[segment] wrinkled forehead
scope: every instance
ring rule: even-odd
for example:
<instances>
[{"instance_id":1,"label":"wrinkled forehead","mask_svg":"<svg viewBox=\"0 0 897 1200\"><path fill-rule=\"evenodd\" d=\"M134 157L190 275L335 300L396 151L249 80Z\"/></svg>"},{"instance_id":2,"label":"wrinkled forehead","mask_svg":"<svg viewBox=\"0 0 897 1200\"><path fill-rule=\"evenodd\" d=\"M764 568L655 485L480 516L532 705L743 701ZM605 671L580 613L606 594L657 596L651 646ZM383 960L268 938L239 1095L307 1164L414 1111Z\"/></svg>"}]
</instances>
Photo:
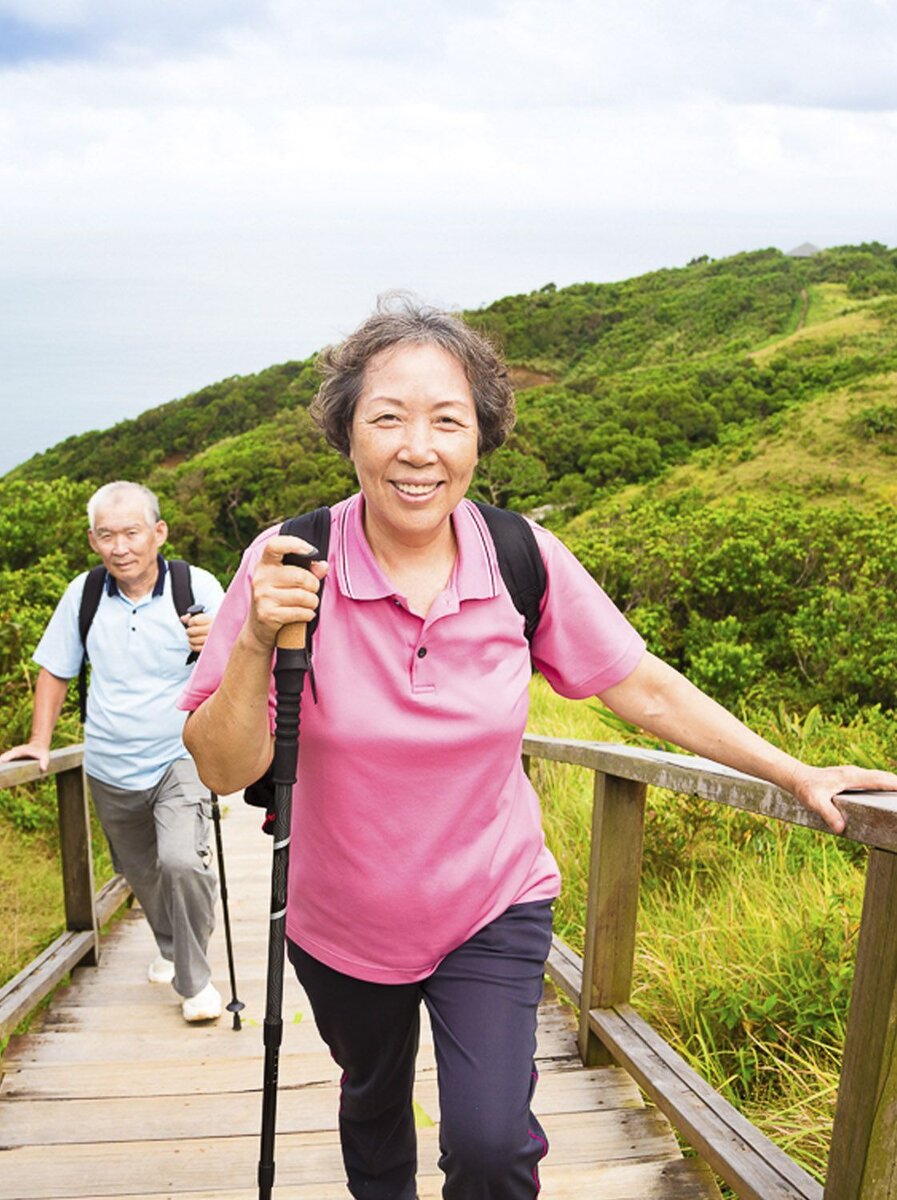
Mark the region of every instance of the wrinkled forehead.
<instances>
[{"instance_id":1,"label":"wrinkled forehead","mask_svg":"<svg viewBox=\"0 0 897 1200\"><path fill-rule=\"evenodd\" d=\"M117 531L127 529L155 529L156 520L151 520L147 505L139 495L124 493L105 502L95 513L94 530Z\"/></svg>"}]
</instances>

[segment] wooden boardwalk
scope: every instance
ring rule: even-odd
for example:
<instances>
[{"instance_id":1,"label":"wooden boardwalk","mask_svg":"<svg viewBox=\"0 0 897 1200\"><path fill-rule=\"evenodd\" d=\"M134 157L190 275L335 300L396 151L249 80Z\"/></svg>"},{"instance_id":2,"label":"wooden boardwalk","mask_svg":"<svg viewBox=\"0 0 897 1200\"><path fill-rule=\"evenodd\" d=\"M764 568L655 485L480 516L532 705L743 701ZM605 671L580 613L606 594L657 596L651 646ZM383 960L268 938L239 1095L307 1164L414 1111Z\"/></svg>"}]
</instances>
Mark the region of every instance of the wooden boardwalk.
<instances>
[{"instance_id":1,"label":"wooden boardwalk","mask_svg":"<svg viewBox=\"0 0 897 1200\"><path fill-rule=\"evenodd\" d=\"M58 991L39 1028L10 1042L0 1083L0 1200L129 1198L133 1200L255 1200L258 1153L270 841L258 831L259 813L237 801L224 809L223 829L239 995L245 1004L243 1029L234 1032L229 1013L216 1023L187 1027L171 987L146 983L145 969L156 950L140 911L132 910L106 938L100 968L77 968L70 985ZM706 1167L695 1158L683 1159L666 1119L644 1104L632 1080L618 1068L584 1069L577 1058L572 1017L557 1001L547 997L540 1014L538 1111L552 1145L541 1171L543 1200L718 1200L719 1193ZM312 1023L307 1001L291 973L284 984L284 1043L281 1051L275 1195L286 1200L342 1200L347 1197L336 1130L338 1074ZM432 1045L424 1029L415 1091L419 1118L420 1200L435 1200L442 1192L437 1162L438 1106ZM218 927L212 947L216 984L229 999L223 931Z\"/></svg>"}]
</instances>

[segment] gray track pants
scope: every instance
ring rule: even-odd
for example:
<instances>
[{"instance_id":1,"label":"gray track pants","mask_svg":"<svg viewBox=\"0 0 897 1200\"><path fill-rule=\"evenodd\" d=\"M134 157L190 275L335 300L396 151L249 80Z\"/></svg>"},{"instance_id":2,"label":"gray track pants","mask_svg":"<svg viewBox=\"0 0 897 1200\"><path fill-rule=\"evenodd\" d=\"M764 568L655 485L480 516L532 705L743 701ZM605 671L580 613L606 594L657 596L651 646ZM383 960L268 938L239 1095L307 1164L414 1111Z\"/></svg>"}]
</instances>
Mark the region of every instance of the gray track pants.
<instances>
[{"instance_id":1,"label":"gray track pants","mask_svg":"<svg viewBox=\"0 0 897 1200\"><path fill-rule=\"evenodd\" d=\"M190 757L176 760L153 788L128 791L87 776L96 811L110 845L115 868L125 876L143 909L162 955L175 963L174 988L184 997L194 996L208 984L211 974L206 952L214 924L214 907L217 895L217 879L211 863L210 835L211 804Z\"/></svg>"}]
</instances>

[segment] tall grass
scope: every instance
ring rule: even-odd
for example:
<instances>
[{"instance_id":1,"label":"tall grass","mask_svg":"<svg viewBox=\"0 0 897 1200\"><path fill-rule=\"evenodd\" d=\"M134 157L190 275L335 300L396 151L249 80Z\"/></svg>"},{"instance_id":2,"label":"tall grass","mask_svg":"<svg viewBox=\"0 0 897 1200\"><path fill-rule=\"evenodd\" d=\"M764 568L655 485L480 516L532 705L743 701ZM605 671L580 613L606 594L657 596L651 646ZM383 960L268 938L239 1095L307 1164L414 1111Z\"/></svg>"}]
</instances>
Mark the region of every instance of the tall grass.
<instances>
[{"instance_id":1,"label":"tall grass","mask_svg":"<svg viewBox=\"0 0 897 1200\"><path fill-rule=\"evenodd\" d=\"M65 928L64 906L54 783L51 779L0 792L0 987L14 976L59 935ZM92 837L95 887L99 887L113 875L107 842L97 821L92 816Z\"/></svg>"},{"instance_id":2,"label":"tall grass","mask_svg":"<svg viewBox=\"0 0 897 1200\"><path fill-rule=\"evenodd\" d=\"M648 798L633 1003L686 1060L772 1139L819 1179L824 1177L852 978L863 886L864 850L821 834L652 788ZM547 839L560 864L564 882L556 910L556 932L582 953L593 775L589 770L534 760L532 775L541 799ZM886 766L893 749L890 725L873 712L844 730L813 712L803 719L779 712L761 715L752 723L767 736L810 761L832 761L845 757ZM531 732L603 741L649 742L592 703L564 701L537 678L532 685Z\"/></svg>"}]
</instances>

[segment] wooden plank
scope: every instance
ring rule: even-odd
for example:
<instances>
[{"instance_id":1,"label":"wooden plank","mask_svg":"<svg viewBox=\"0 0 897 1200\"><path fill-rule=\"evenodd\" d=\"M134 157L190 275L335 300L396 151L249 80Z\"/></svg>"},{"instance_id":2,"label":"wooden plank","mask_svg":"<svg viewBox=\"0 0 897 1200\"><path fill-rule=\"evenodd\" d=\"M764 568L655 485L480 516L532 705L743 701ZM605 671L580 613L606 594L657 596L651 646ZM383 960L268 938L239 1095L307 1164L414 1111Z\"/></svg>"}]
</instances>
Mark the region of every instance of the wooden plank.
<instances>
[{"instance_id":1,"label":"wooden plank","mask_svg":"<svg viewBox=\"0 0 897 1200\"><path fill-rule=\"evenodd\" d=\"M589 1010L627 1002L630 998L634 959L643 838L646 788L643 783L597 773L595 780L586 917L585 950L582 974L579 1045L580 1056L586 1065L597 1065L608 1061L606 1049L593 1036L588 1019Z\"/></svg>"},{"instance_id":2,"label":"wooden plank","mask_svg":"<svg viewBox=\"0 0 897 1200\"><path fill-rule=\"evenodd\" d=\"M0 1200L22 1200L21 1181L28 1179L29 1199L61 1200L88 1195L121 1197L134 1193L168 1189L178 1195L208 1188L210 1175L231 1181L254 1180L258 1157L258 1137L216 1137L211 1134L203 1138L168 1141L108 1142L55 1147L51 1155L44 1146L14 1147L4 1152ZM556 1124L545 1122L553 1154L569 1166L618 1161L644 1162L678 1157L678 1148L666 1122L652 1109L631 1109L621 1114L606 1112L564 1114ZM276 1156L276 1183L282 1185L344 1183L344 1171L336 1128L331 1131L278 1136ZM437 1175L438 1133L437 1128L419 1129L420 1178Z\"/></svg>"},{"instance_id":3,"label":"wooden plank","mask_svg":"<svg viewBox=\"0 0 897 1200\"><path fill-rule=\"evenodd\" d=\"M175 1058L113 1063L83 1064L74 1072L69 1064L20 1066L5 1063L0 1108L5 1120L14 1119L7 1111L8 1102L38 1098L74 1102L83 1099L104 1098L113 1103L116 1114L120 1111L122 1100L159 1096L200 1095L227 1091L239 1093L250 1092L258 1087L262 1076L261 1061L245 1059L188 1059L189 1071L185 1070L185 1056ZM315 1055L284 1052L280 1057L280 1085L284 1087L321 1085L338 1082L339 1070L327 1052Z\"/></svg>"},{"instance_id":4,"label":"wooden plank","mask_svg":"<svg viewBox=\"0 0 897 1200\"><path fill-rule=\"evenodd\" d=\"M92 955L96 943L91 930L80 933L66 932L58 938L19 973L0 988L0 1038L8 1036L16 1027L62 979ZM130 893L130 889L120 876L110 881L96 894L97 920L105 924Z\"/></svg>"},{"instance_id":5,"label":"wooden plank","mask_svg":"<svg viewBox=\"0 0 897 1200\"><path fill-rule=\"evenodd\" d=\"M897 792L853 792L839 794L836 802L848 821L843 835L834 835L818 815L807 810L789 793L766 782L700 757L649 750L612 743L580 742L557 738L528 735L523 740L523 752L533 757L574 764L678 792L702 796L717 802L872 846L897 851Z\"/></svg>"},{"instance_id":6,"label":"wooden plank","mask_svg":"<svg viewBox=\"0 0 897 1200\"><path fill-rule=\"evenodd\" d=\"M677 1129L742 1200L822 1200L822 1186L798 1166L719 1095L627 1005L617 1010L595 1010L589 1015L596 1033L611 1047L615 1058L624 1064L650 1098L667 1115Z\"/></svg>"},{"instance_id":7,"label":"wooden plank","mask_svg":"<svg viewBox=\"0 0 897 1200\"><path fill-rule=\"evenodd\" d=\"M582 993L583 959L556 935L554 935L546 964L546 972L552 983L572 1002L579 1008Z\"/></svg>"},{"instance_id":8,"label":"wooden plank","mask_svg":"<svg viewBox=\"0 0 897 1200\"><path fill-rule=\"evenodd\" d=\"M897 911L897 855L881 850L870 851L865 892L842 1069L840 1079L825 1194L827 1200L895 1200L897 1196L897 953L897 939L894 935L894 918Z\"/></svg>"},{"instance_id":9,"label":"wooden plank","mask_svg":"<svg viewBox=\"0 0 897 1200\"><path fill-rule=\"evenodd\" d=\"M95 943L92 931L68 932L59 937L21 972L6 984L0 993L0 1038L9 1035L16 1027L72 968L93 951Z\"/></svg>"},{"instance_id":10,"label":"wooden plank","mask_svg":"<svg viewBox=\"0 0 897 1200\"><path fill-rule=\"evenodd\" d=\"M0 1143L5 1147L96 1142L98 1129L104 1129L104 1141L202 1139L213 1129L215 1137L250 1136L259 1131L262 1075L260 1069L236 1091L186 1095L146 1094L139 1103L119 1105L114 1123L108 1122L109 1102L107 1096L91 1099L67 1099L64 1122L60 1122L60 1105L56 1100L8 1098L0 1110ZM644 1107L634 1082L620 1068L601 1068L593 1070L561 1071L543 1075L537 1087L535 1107L540 1117L565 1113L631 1109ZM279 1088L277 1119L279 1132L301 1133L334 1128L339 1104L338 1071L325 1081L285 1083ZM414 1097L433 1122L440 1120L435 1064L429 1071L419 1073ZM302 1080L302 1072L285 1075L286 1080Z\"/></svg>"},{"instance_id":11,"label":"wooden plank","mask_svg":"<svg viewBox=\"0 0 897 1200\"><path fill-rule=\"evenodd\" d=\"M96 964L99 956L99 932L94 903L94 884L89 803L82 766L57 774L56 781L61 870L67 930L92 931L93 944L84 961L89 964Z\"/></svg>"},{"instance_id":12,"label":"wooden plank","mask_svg":"<svg viewBox=\"0 0 897 1200\"><path fill-rule=\"evenodd\" d=\"M116 875L104 885L97 893L95 899L95 907L98 923L101 927L108 922L121 906L125 904L131 895L131 889L124 877L120 875Z\"/></svg>"},{"instance_id":13,"label":"wooden plank","mask_svg":"<svg viewBox=\"0 0 897 1200\"><path fill-rule=\"evenodd\" d=\"M571 1167L551 1163L550 1159L541 1165L542 1194L546 1200L586 1200L591 1197L599 1197L603 1200L719 1200L720 1193L707 1167L695 1159L686 1160L616 1163L607 1165L577 1164ZM347 1200L345 1184L282 1185L278 1182L275 1187L278 1200ZM257 1200L257 1187L190 1191L191 1200ZM421 1177L418 1182L418 1200L441 1200L443 1180L439 1174ZM157 1192L138 1194L128 1193L128 1200L178 1200L183 1193ZM95 1195L81 1200L107 1200Z\"/></svg>"}]
</instances>

